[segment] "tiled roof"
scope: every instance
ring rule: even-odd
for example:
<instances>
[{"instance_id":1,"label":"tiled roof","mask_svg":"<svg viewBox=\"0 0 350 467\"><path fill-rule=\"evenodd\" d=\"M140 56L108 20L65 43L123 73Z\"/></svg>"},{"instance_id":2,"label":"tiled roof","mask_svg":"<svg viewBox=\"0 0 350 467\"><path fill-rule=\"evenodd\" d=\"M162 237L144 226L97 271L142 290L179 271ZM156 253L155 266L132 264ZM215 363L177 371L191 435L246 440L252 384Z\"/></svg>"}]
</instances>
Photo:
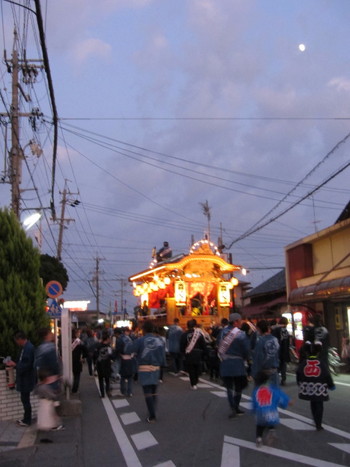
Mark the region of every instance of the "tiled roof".
<instances>
[{"instance_id":1,"label":"tiled roof","mask_svg":"<svg viewBox=\"0 0 350 467\"><path fill-rule=\"evenodd\" d=\"M349 218L350 216L350 201L349 201L342 212L338 218L335 223L336 224Z\"/></svg>"},{"instance_id":2,"label":"tiled roof","mask_svg":"<svg viewBox=\"0 0 350 467\"><path fill-rule=\"evenodd\" d=\"M259 295L270 294L276 292L282 292L286 290L285 268L282 269L282 270L256 287L249 291L246 295L246 297L251 297Z\"/></svg>"}]
</instances>

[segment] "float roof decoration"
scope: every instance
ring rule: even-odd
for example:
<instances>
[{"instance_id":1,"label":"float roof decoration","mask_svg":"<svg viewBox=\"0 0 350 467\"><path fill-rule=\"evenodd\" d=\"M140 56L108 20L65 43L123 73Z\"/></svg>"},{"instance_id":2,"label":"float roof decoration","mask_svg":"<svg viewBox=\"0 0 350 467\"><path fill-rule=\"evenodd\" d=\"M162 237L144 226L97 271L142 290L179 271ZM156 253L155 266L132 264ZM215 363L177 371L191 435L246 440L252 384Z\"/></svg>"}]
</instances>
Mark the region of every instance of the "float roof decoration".
<instances>
[{"instance_id":1,"label":"float roof decoration","mask_svg":"<svg viewBox=\"0 0 350 467\"><path fill-rule=\"evenodd\" d=\"M241 270L240 266L230 264L225 259L220 256L218 249L215 244L207 240L201 240L192 246L188 255L179 255L168 260L157 263L155 266L129 277L129 281L134 282L146 281L155 276L168 276L181 278L187 281L203 279L212 280L219 280L223 274L229 273L234 271Z\"/></svg>"}]
</instances>

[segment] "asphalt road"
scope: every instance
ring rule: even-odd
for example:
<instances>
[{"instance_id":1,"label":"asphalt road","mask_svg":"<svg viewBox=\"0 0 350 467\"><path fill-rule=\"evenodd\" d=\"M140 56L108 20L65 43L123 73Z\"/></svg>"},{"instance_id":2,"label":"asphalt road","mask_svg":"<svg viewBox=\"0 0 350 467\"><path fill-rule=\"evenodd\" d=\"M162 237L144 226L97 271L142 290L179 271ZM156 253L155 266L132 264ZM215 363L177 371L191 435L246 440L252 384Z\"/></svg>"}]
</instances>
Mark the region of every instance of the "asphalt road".
<instances>
[{"instance_id":1,"label":"asphalt road","mask_svg":"<svg viewBox=\"0 0 350 467\"><path fill-rule=\"evenodd\" d=\"M87 467L93 466L162 467L219 467L271 466L281 466L312 465L320 467L350 466L350 375L345 375L335 378L337 389L331 393L331 400L325 404L324 431L318 432L314 429L308 402L297 399L297 387L292 374L288 376L287 385L284 389L295 401L287 410L280 410L281 422L277 430L277 438L272 446L255 447L255 419L249 412L249 396L252 390L252 384L245 392L242 402L247 411L244 415L235 419L228 419L229 410L225 391L220 384L211 382L203 374L197 391L191 390L187 376L176 377L165 372L163 384L158 384L159 400L156 424L149 424L145 421L147 414L141 386L135 384L132 398L117 397L117 385L111 399L100 399L94 378L85 382L81 391L81 397L83 402L81 464Z\"/></svg>"}]
</instances>

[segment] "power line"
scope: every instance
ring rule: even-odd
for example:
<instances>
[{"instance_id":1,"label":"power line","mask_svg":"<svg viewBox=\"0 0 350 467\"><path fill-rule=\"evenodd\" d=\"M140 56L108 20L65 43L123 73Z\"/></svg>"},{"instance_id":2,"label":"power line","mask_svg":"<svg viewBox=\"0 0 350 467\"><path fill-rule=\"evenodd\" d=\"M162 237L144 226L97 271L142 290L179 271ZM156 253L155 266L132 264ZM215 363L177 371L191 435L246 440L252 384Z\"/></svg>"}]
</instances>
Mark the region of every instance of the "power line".
<instances>
[{"instance_id":1,"label":"power line","mask_svg":"<svg viewBox=\"0 0 350 467\"><path fill-rule=\"evenodd\" d=\"M223 172L255 179L257 178L257 174L244 172L233 170L227 167L222 167L210 164L207 164L200 161L194 161L165 153L157 151L127 142L98 133L73 125L67 125L70 127L80 131L89 135L93 135L108 141L110 141L145 152L153 154L170 159L180 161L186 164L194 165L196 167L200 166L211 170L217 170ZM295 185L291 180L278 179L275 177L270 177L259 174L259 179L275 183L280 183L284 185ZM74 132L71 130L70 132L81 138L85 138L84 136ZM91 140L97 144L98 144L99 140ZM159 162L165 163L163 160L155 159ZM117 147L117 149L125 150L126 149ZM62 130L67 129L61 125ZM147 157L143 153L141 157ZM108 144L102 142L100 144Z\"/></svg>"},{"instance_id":2,"label":"power line","mask_svg":"<svg viewBox=\"0 0 350 467\"><path fill-rule=\"evenodd\" d=\"M339 121L350 120L350 117L302 117L298 116L292 117L283 116L277 117L198 117L195 116L191 117L60 117L60 121L72 121L70 120L79 121L280 121L278 120L287 121Z\"/></svg>"},{"instance_id":3,"label":"power line","mask_svg":"<svg viewBox=\"0 0 350 467\"><path fill-rule=\"evenodd\" d=\"M312 195L326 184L350 166L350 162L348 162L340 169L334 173L323 182L319 185L313 190L309 192L304 196L283 211L260 226L252 230L250 230L243 234L239 237L231 242L227 249L229 250L232 246L232 245L245 238L260 230L276 220L281 217L303 201L304 200Z\"/></svg>"},{"instance_id":4,"label":"power line","mask_svg":"<svg viewBox=\"0 0 350 467\"><path fill-rule=\"evenodd\" d=\"M58 115L56 106L55 97L51 72L47 50L46 46L42 15L41 10L40 0L34 0L36 8L36 15L41 47L43 55L43 59L48 82L49 92L51 100L52 109L53 113L53 129L54 133L53 142L52 167L51 192L51 199L50 204L52 213L52 217L55 219L56 215L55 211L54 194L55 179L56 167L57 149L58 135Z\"/></svg>"},{"instance_id":5,"label":"power line","mask_svg":"<svg viewBox=\"0 0 350 467\"><path fill-rule=\"evenodd\" d=\"M281 205L283 201L285 201L288 196L289 196L313 173L333 154L334 154L339 147L346 142L349 137L350 137L350 133L349 133L341 140L323 157L321 161L312 168L294 187L271 209L259 220L251 227L252 231L256 225L257 225L271 213Z\"/></svg>"},{"instance_id":6,"label":"power line","mask_svg":"<svg viewBox=\"0 0 350 467\"><path fill-rule=\"evenodd\" d=\"M230 183L251 188L253 185L226 179L210 174L205 173L194 170L151 157L141 153L122 148L89 136L85 136L79 133L73 131L66 128L65 130L76 136L84 139L106 149L108 149L121 155L146 164L182 177L197 181L204 184L214 186L223 189L244 194L250 196L257 197L276 201L276 199L268 196L264 196L248 191L244 191L217 184L202 178L192 177L186 174L177 172L173 170L162 167L158 164L164 164L194 173L199 176L209 177L211 179L216 179ZM281 180L270 177L264 177L260 175L245 173L229 169L193 161L144 148L93 132L79 128L79 130L105 139L138 149L147 153L151 153L171 159L177 160L185 163L203 167L212 170L217 170L242 176L246 176L252 178L276 183L289 184L293 185L295 190L295 185L292 181ZM276 194L283 194L282 192L260 187L255 185L254 189L270 192ZM133 156L130 153L156 162L156 164L151 163ZM333 203L329 201L317 200L321 203L333 204L340 206L340 203ZM314 187L314 185L309 185L305 184L305 187ZM128 153L122 152L126 150Z\"/></svg>"}]
</instances>

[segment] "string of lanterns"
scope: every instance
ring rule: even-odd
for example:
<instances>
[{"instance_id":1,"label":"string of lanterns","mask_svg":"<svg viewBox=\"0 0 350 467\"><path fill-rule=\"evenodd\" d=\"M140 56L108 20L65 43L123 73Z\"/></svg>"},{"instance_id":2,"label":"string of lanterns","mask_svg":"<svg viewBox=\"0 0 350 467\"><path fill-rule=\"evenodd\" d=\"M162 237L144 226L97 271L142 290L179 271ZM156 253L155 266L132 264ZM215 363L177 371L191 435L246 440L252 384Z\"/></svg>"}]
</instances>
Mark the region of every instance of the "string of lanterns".
<instances>
[{"instance_id":1,"label":"string of lanterns","mask_svg":"<svg viewBox=\"0 0 350 467\"><path fill-rule=\"evenodd\" d=\"M164 289L171 283L171 279L169 277L165 277L161 280L158 276L154 276L153 281L143 283L138 285L134 282L133 285L134 289L133 292L134 296L140 296L149 293L157 291L160 289Z\"/></svg>"}]
</instances>

